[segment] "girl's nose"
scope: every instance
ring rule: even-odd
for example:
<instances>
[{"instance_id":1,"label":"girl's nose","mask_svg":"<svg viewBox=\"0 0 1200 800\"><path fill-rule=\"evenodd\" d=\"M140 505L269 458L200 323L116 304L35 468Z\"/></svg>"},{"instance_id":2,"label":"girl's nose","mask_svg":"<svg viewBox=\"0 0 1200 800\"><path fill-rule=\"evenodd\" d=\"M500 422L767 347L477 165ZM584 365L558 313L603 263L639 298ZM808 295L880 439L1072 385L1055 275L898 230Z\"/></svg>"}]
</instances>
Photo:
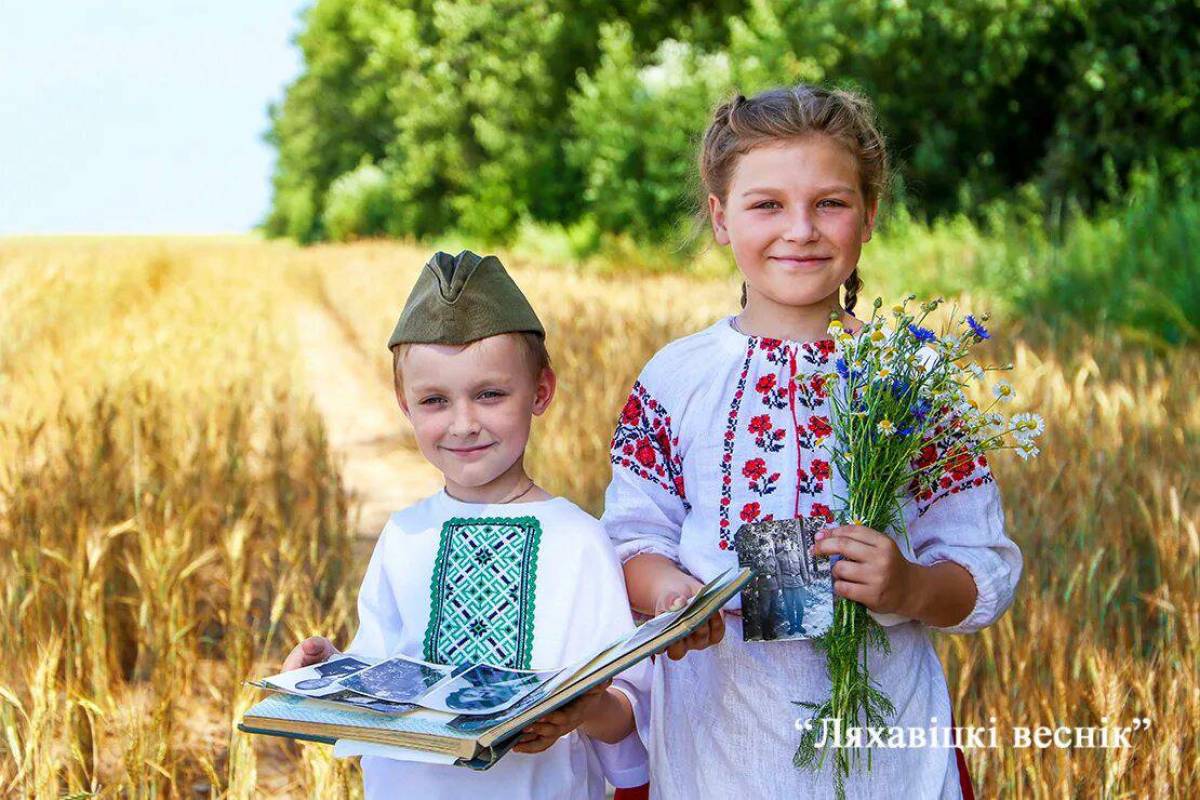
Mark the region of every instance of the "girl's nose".
<instances>
[{"instance_id":1,"label":"girl's nose","mask_svg":"<svg viewBox=\"0 0 1200 800\"><path fill-rule=\"evenodd\" d=\"M793 241L811 241L819 238L819 232L815 224L813 216L808 209L799 208L792 211L788 219L784 238Z\"/></svg>"}]
</instances>

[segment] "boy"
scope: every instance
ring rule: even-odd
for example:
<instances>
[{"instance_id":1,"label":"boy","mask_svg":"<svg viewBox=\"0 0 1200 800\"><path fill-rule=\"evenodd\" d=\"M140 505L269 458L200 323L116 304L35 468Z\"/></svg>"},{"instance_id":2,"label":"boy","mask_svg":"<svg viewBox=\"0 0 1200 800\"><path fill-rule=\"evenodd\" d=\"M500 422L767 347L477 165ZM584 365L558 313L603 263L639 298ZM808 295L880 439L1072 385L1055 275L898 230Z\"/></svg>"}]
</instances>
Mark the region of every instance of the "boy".
<instances>
[{"instance_id":1,"label":"boy","mask_svg":"<svg viewBox=\"0 0 1200 800\"><path fill-rule=\"evenodd\" d=\"M382 657L400 654L439 663L482 662L515 669L548 669L572 664L633 627L619 564L600 523L566 499L550 496L527 475L522 462L533 416L543 414L556 391L539 318L498 259L465 251L454 257L439 251L423 269L391 337L396 397L413 426L420 452L445 475L445 490L391 516L378 540L359 592L359 629L347 652ZM362 762L366 796L601 798L605 777L617 787L641 785L647 778L645 751L634 730L634 712L649 675L644 662L525 729L513 752L486 772L364 755ZM285 670L320 662L337 651L327 639L315 636L299 644L284 663Z\"/></svg>"}]
</instances>

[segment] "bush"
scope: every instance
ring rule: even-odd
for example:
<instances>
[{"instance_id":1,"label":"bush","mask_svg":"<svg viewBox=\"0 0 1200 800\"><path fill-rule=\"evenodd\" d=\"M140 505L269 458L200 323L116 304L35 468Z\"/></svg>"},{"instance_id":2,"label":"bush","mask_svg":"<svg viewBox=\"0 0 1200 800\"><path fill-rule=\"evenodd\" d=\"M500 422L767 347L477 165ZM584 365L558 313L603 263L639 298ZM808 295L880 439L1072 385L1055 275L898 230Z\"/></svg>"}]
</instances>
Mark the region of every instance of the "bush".
<instances>
[{"instance_id":1,"label":"bush","mask_svg":"<svg viewBox=\"0 0 1200 800\"><path fill-rule=\"evenodd\" d=\"M357 168L338 177L332 184L326 197L323 219L325 230L329 238L335 241L346 241L357 238L381 235L387 231L388 223L392 215L393 202L387 177L383 171L367 159Z\"/></svg>"},{"instance_id":2,"label":"bush","mask_svg":"<svg viewBox=\"0 0 1200 800\"><path fill-rule=\"evenodd\" d=\"M601 61L593 75L580 75L579 89L570 99L570 112L576 136L567 146L567 160L584 174L587 211L603 231L629 235L642 242L665 242L678 235L680 222L691 210L697 144L713 106L729 86L729 63L723 55L705 55L683 41L666 40L658 47L648 66L638 67L630 26L620 22L601 28Z\"/></svg>"}]
</instances>

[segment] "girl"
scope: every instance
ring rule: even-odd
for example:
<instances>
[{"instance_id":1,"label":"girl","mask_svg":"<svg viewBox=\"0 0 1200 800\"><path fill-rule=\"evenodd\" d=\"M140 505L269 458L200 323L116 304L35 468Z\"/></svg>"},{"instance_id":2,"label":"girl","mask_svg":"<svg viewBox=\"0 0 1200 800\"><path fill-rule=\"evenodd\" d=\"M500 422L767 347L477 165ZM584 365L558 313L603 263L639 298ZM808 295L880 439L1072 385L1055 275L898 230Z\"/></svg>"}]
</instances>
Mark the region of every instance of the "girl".
<instances>
[{"instance_id":1,"label":"girl","mask_svg":"<svg viewBox=\"0 0 1200 800\"><path fill-rule=\"evenodd\" d=\"M802 85L735 99L718 107L703 138L698 167L716 242L730 247L744 280L741 313L666 346L643 369L621 414L611 453L613 472L603 522L622 559L632 607L658 614L737 561L732 538L742 522L810 516L833 522L837 477L831 469L829 407L821 375L830 369L833 344L825 332L833 311L852 334L863 324L852 315L861 283L856 270L862 245L870 240L887 174L887 155L868 100L854 94ZM938 491L908 498L904 510L912 549L903 553L889 536L860 526L829 529L813 552L843 557L833 568L835 593L863 603L887 629L892 653L870 652L869 672L896 705L892 725L927 729L952 725L947 684L926 629L965 634L993 623L1010 604L1022 566L1020 551L1005 535L1000 497L985 459L943 477ZM655 661L649 717L637 720L650 749L652 791L658 798L831 796L829 763L819 773L795 769L791 762L808 712L792 701L821 701L829 691L824 654L811 641L745 642L736 600L726 610L727 636L719 619ZM853 773L846 786L850 797L959 798L971 790L955 749L874 749L871 769Z\"/></svg>"}]
</instances>

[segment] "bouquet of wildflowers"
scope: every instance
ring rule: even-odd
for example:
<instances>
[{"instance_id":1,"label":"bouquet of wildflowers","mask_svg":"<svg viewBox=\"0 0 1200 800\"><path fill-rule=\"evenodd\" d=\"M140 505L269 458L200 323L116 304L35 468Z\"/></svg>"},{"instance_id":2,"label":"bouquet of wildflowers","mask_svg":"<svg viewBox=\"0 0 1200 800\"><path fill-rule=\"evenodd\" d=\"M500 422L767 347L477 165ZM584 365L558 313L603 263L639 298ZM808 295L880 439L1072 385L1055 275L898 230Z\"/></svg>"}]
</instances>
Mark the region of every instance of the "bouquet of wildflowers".
<instances>
[{"instance_id":1,"label":"bouquet of wildflowers","mask_svg":"<svg viewBox=\"0 0 1200 800\"><path fill-rule=\"evenodd\" d=\"M835 342L836 369L826 375L834 434L831 458L845 481L846 497L840 497L839 523L865 526L907 541L902 508L906 493L918 494L932 489L941 475L967 465L987 451L1012 448L1025 459L1038 455L1035 438L1045 429L1041 418L1029 412L1006 418L997 407L1012 400L1012 384L1000 379L992 384L993 401L983 409L967 399L964 389L972 382L986 382L988 372L1012 367L983 368L970 360L970 349L991 336L980 320L969 315L959 320L954 312L938 334L925 326L927 318L943 302L940 298L909 309L914 295L892 309L892 327L881 310L882 300L875 299L872 317L855 336L847 333L835 317L828 329ZM829 699L822 703L797 703L813 711L794 759L797 767L818 768L825 757L817 758L816 739L825 722L839 720L843 726L884 727L895 708L867 673L868 647L890 650L886 633L861 604L837 596L832 628L816 642L825 652L832 685ZM844 797L844 782L861 756L856 748L839 747L835 749L835 785L838 798Z\"/></svg>"}]
</instances>

